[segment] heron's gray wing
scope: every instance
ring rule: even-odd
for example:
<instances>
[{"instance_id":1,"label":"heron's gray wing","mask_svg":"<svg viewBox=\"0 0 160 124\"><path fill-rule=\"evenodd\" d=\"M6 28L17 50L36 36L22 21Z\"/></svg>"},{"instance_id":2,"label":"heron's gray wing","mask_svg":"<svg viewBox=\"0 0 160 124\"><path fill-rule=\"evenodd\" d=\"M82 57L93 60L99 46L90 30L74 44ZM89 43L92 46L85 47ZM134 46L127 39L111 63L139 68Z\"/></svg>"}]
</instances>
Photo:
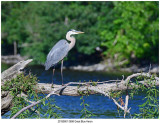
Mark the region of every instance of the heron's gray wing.
<instances>
[{"instance_id":1,"label":"heron's gray wing","mask_svg":"<svg viewBox=\"0 0 160 124\"><path fill-rule=\"evenodd\" d=\"M45 70L47 70L52 66L59 62L60 61L68 54L69 48L69 43L65 40L61 40L55 44L47 56L47 59L45 63Z\"/></svg>"}]
</instances>

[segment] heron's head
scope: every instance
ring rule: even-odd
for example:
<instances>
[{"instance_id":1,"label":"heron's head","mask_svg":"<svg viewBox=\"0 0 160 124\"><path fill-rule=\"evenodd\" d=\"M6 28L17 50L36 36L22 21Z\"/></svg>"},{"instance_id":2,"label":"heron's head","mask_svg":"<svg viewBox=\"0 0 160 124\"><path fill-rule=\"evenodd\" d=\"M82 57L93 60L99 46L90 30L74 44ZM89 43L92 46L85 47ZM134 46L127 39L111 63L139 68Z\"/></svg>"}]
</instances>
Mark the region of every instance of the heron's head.
<instances>
[{"instance_id":1,"label":"heron's head","mask_svg":"<svg viewBox=\"0 0 160 124\"><path fill-rule=\"evenodd\" d=\"M79 31L77 31L73 29L72 29L67 32L71 34L69 35L76 34L80 34L85 32Z\"/></svg>"}]
</instances>

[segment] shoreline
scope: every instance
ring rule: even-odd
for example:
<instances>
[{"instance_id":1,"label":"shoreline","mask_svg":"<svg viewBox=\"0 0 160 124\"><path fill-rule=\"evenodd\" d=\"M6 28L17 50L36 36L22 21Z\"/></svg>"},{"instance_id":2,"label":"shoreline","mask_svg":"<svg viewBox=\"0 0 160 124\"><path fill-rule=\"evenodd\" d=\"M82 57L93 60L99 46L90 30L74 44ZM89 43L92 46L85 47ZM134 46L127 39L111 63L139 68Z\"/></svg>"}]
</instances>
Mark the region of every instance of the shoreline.
<instances>
[{"instance_id":1,"label":"shoreline","mask_svg":"<svg viewBox=\"0 0 160 124\"><path fill-rule=\"evenodd\" d=\"M148 72L155 73L159 73L159 66L160 65L156 64L151 65L151 67L149 66L139 67L136 65L135 64L129 67L120 67L116 66L118 67L109 66L104 64L98 63L100 64L96 64L87 66L77 65L79 66L73 66L69 67L69 69L83 71L91 71L89 72L96 71L103 71L107 72L111 71L116 72L116 71L125 72L133 73L142 72Z\"/></svg>"},{"instance_id":2,"label":"shoreline","mask_svg":"<svg viewBox=\"0 0 160 124\"><path fill-rule=\"evenodd\" d=\"M62 68L67 69L82 71L88 71L90 72L95 71L99 72L97 71L111 72L109 71L115 72L119 71L120 72L128 72L130 73L145 72L158 73L159 75L159 64L155 64L151 65L151 68L150 65L144 66L144 67L136 65L137 64L133 64L132 66L125 67L121 67L124 65L122 64L126 62L126 61L119 63L118 64L118 65L113 64L115 63L109 62L107 63L109 64L106 64L103 62L97 64L89 65L83 65L71 66L67 67L65 66ZM1 63L10 64L14 64L18 63L18 62L26 59L28 57L22 57L19 55L11 55L9 56L1 56Z\"/></svg>"}]
</instances>

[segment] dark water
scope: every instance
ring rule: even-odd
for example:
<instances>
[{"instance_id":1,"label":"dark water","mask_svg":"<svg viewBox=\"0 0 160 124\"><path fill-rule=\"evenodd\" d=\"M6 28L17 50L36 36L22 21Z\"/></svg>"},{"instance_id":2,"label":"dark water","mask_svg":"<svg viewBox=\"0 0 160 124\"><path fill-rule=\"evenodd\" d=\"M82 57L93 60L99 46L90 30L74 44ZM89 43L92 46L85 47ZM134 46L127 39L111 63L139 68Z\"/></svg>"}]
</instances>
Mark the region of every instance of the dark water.
<instances>
[{"instance_id":1,"label":"dark water","mask_svg":"<svg viewBox=\"0 0 160 124\"><path fill-rule=\"evenodd\" d=\"M91 95L87 97L84 97L86 103L90 105L90 106L86 108L93 113L97 115L91 118L94 118L119 118L123 118L123 114L119 115L117 111L117 108L113 101L107 97L105 97L102 95ZM122 75L121 73L117 73L107 72L109 73L103 72L92 72L76 71L65 69L63 75L64 73L64 83L71 82L76 81L74 82L85 81L90 81L88 80L97 81L104 81L114 79L122 79ZM57 96L55 95L50 97L54 97L57 106L58 106L63 110L60 112L63 118L80 118L81 114L80 112L83 108L83 107L79 105L81 104L82 100L80 100L80 96ZM51 83L51 78L52 72L51 70L47 71L44 70L44 67L40 66L31 66L25 70L27 72L31 71L32 73L37 75L38 78L40 83ZM131 115L127 115L127 118L131 118L132 114L139 111L138 105L141 104L142 104L142 98L144 98L144 94L139 94L137 97L135 94L134 98L129 100L129 106L127 107L131 107ZM54 83L59 84L61 84L61 79L60 70L58 69L56 69L54 79ZM125 77L128 75L123 73ZM5 118L5 116L2 116L2 118ZM122 97L125 98L125 96Z\"/></svg>"}]
</instances>

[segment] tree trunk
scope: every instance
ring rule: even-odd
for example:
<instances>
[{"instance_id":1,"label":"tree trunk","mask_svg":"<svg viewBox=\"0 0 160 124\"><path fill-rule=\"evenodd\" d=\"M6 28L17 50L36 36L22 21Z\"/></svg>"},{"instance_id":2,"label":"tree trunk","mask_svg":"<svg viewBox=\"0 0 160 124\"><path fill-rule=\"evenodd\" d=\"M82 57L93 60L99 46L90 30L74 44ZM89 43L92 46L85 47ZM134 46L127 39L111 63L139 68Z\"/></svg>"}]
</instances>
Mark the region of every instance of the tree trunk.
<instances>
[{"instance_id":1,"label":"tree trunk","mask_svg":"<svg viewBox=\"0 0 160 124\"><path fill-rule=\"evenodd\" d=\"M14 43L14 55L17 55L17 44L15 40Z\"/></svg>"}]
</instances>

